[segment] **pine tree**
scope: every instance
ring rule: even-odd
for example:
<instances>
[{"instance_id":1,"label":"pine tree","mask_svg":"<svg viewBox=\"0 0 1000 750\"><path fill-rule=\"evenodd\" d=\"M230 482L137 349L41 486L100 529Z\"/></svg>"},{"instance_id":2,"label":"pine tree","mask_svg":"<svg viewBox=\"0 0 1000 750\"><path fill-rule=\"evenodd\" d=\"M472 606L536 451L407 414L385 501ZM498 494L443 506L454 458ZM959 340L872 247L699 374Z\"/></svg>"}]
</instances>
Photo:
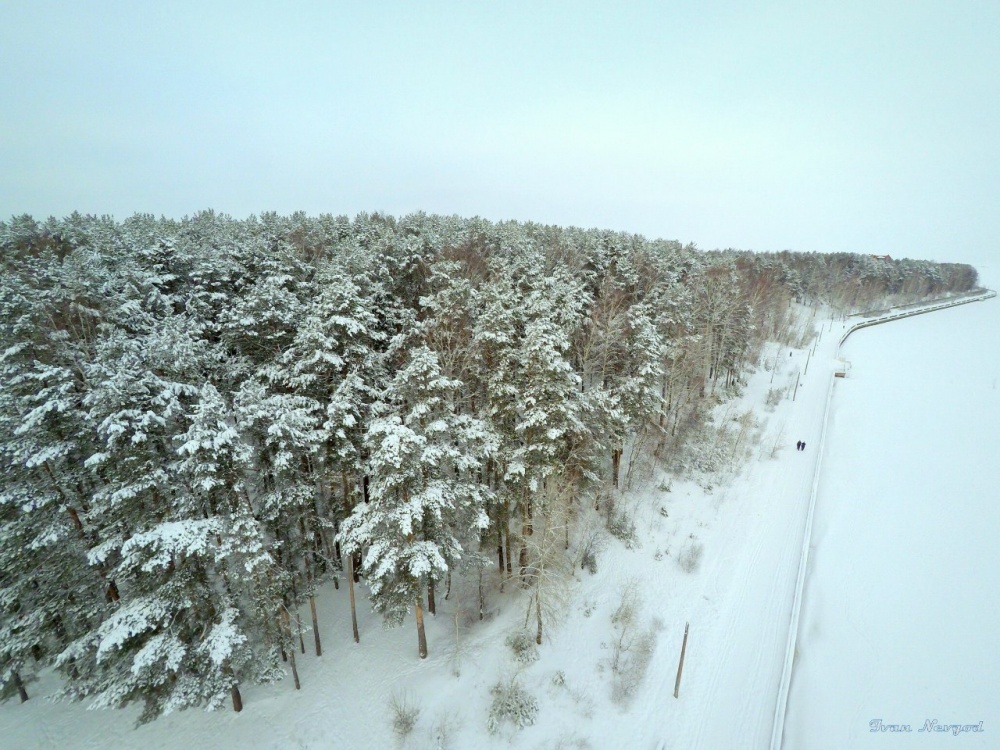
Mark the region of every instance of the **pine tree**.
<instances>
[{"instance_id":1,"label":"pine tree","mask_svg":"<svg viewBox=\"0 0 1000 750\"><path fill-rule=\"evenodd\" d=\"M373 606L392 624L400 624L412 606L417 618L419 655L426 658L427 646L423 626L423 592L429 583L440 580L465 557L475 556L479 533L489 525L486 510L491 492L477 480L482 462L494 453L496 441L486 424L473 416L457 412L454 405L463 383L442 376L436 355L423 345L412 350L404 367L399 370L377 403L365 439L370 455L367 468L372 478L369 503L358 505L344 523L339 538L347 554L366 548L363 569L370 587Z\"/></svg>"},{"instance_id":2,"label":"pine tree","mask_svg":"<svg viewBox=\"0 0 1000 750\"><path fill-rule=\"evenodd\" d=\"M371 274L370 259L363 254L322 265L317 274L317 292L289 347L267 373L273 388L285 389L313 400L320 407L317 439L308 457L302 456L322 503L315 514L302 519L305 534L329 541L363 494L365 453L364 435L372 405L385 385L386 350L393 330L405 315L393 301L385 299L384 285ZM354 553L347 554L346 563L354 640L359 641L354 591L356 575ZM307 579L303 587L310 600L310 611L316 611L312 593L319 578L315 547L306 557ZM327 558L336 558L335 550L330 549Z\"/></svg>"},{"instance_id":3,"label":"pine tree","mask_svg":"<svg viewBox=\"0 0 1000 750\"><path fill-rule=\"evenodd\" d=\"M14 235L1 231L5 272L0 279L0 324L5 347L0 354L0 685L14 683L24 698L25 686L35 668L46 665L91 622L100 617L105 605L104 589L115 591L87 562L86 552L95 531L86 514L92 483L81 463L93 446L93 428L80 404L87 386L80 364L89 357L102 306L87 289L97 285L103 271L101 263L86 264L72 254L73 244L58 233L65 227L52 221L43 229L26 221ZM75 216L76 243L85 241L85 221Z\"/></svg>"}]
</instances>

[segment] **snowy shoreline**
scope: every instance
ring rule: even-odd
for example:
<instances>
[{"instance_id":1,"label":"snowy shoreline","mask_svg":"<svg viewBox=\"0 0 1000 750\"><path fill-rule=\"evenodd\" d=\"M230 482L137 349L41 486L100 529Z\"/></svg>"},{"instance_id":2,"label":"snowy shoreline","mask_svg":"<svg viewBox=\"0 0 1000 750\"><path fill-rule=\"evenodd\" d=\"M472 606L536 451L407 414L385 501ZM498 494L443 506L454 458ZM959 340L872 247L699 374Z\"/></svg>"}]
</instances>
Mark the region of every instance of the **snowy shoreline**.
<instances>
[{"instance_id":1,"label":"snowy shoreline","mask_svg":"<svg viewBox=\"0 0 1000 750\"><path fill-rule=\"evenodd\" d=\"M774 725L770 746L771 750L780 750L783 741L789 691L794 669L796 647L798 642L802 601L809 564L809 551L812 544L813 521L822 472L822 459L825 452L830 410L837 378L843 371L837 370L829 380L827 397L821 424L819 454L815 467L797 580L781 683L776 703ZM935 303L887 314L864 320L851 326L841 335L835 355L839 360L840 349L852 334L862 329L910 317L996 297L996 291L985 290L978 294L941 303Z\"/></svg>"},{"instance_id":2,"label":"snowy shoreline","mask_svg":"<svg viewBox=\"0 0 1000 750\"><path fill-rule=\"evenodd\" d=\"M851 356L858 365L834 402L831 442L820 487L813 546L784 730L786 747L837 748L885 747L886 737L918 732L964 734L975 747L993 746L987 737L998 718L992 678L1000 667L991 638L991 614L998 604L991 565L993 542L1000 527L993 496L999 477L991 452L996 440L988 431L998 418L996 349L989 333L996 330L996 303L908 321L883 333L851 340ZM927 607L925 592L948 587L954 595L948 608ZM963 723L939 721L943 717L963 718ZM862 593L879 590L878 598ZM897 721L908 715L916 721Z\"/></svg>"}]
</instances>

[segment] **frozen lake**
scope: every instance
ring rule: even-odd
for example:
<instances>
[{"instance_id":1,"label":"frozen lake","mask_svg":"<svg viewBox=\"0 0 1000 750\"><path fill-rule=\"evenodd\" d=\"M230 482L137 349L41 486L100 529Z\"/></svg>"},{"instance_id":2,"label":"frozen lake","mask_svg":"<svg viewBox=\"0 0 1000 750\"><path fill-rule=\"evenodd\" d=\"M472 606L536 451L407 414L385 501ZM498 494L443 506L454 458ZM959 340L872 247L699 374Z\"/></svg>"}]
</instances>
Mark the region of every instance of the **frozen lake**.
<instances>
[{"instance_id":1,"label":"frozen lake","mask_svg":"<svg viewBox=\"0 0 1000 750\"><path fill-rule=\"evenodd\" d=\"M1000 542L1000 439L1000 297L855 332L841 352L852 365L847 379L836 382L816 510L813 542L788 707L783 747L792 750L917 747L930 740L937 746L1000 748L1000 567L997 553ZM961 729L941 732L941 725L962 725ZM927 740L929 730L941 739Z\"/></svg>"}]
</instances>

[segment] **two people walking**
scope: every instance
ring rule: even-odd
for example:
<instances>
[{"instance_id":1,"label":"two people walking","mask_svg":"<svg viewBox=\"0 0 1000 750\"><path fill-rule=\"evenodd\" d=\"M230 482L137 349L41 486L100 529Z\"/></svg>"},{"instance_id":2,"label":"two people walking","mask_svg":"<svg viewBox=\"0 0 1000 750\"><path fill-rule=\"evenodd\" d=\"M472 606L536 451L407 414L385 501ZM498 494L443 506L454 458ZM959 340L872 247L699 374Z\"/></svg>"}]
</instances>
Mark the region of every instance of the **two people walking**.
<instances>
[{"instance_id":1,"label":"two people walking","mask_svg":"<svg viewBox=\"0 0 1000 750\"><path fill-rule=\"evenodd\" d=\"M804 451L807 444L803 441L798 441L797 444L797 450L800 451Z\"/></svg>"}]
</instances>

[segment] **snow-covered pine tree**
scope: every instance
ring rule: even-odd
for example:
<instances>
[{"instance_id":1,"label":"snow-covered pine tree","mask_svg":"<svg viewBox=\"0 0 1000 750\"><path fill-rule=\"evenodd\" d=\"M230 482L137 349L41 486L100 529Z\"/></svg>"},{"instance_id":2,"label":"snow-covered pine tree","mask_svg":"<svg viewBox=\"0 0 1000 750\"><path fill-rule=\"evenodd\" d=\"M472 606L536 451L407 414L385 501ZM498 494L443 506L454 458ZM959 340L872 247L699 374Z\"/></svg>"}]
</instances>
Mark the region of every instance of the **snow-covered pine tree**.
<instances>
[{"instance_id":1,"label":"snow-covered pine tree","mask_svg":"<svg viewBox=\"0 0 1000 750\"><path fill-rule=\"evenodd\" d=\"M25 221L12 228L0 226L0 333L6 347L0 354L0 687L11 682L23 696L30 672L47 664L106 607L100 573L86 564L86 551L94 530L87 517L91 479L82 468L82 459L93 448L93 429L80 403L87 386L80 366L90 355L101 305L87 289L98 285L104 271L103 264L86 259L76 245L86 243L87 221L75 215L72 241L63 223L49 221L44 229Z\"/></svg>"},{"instance_id":2,"label":"snow-covered pine tree","mask_svg":"<svg viewBox=\"0 0 1000 750\"><path fill-rule=\"evenodd\" d=\"M258 535L267 539L268 561L275 569L266 573L282 582L265 587L277 592L270 600L265 596L251 597L272 640L280 644L286 656L294 647L291 633L282 625L286 611L295 612L300 601L312 599L326 550L316 537L319 527L319 487L312 467L324 444L321 404L306 396L270 390L259 378L244 381L235 397L235 420L243 445L237 461L242 469L238 487L240 511L248 514L241 522L245 532L259 526ZM314 617L313 628L317 654L322 650ZM260 591L263 582L257 581L254 586ZM298 618L295 614L294 619L298 630Z\"/></svg>"},{"instance_id":3,"label":"snow-covered pine tree","mask_svg":"<svg viewBox=\"0 0 1000 750\"><path fill-rule=\"evenodd\" d=\"M253 651L254 612L235 585L254 580L243 571L226 578L226 547L238 526L240 474L234 457L239 446L231 406L212 381L223 383L231 369L240 370L216 341L212 321L200 317L208 308L196 303L201 282L173 274L173 265L193 268L190 247L179 259L170 238L163 238L140 257L131 286L142 296L119 308L105 325L86 375L91 387L83 402L103 444L86 460L98 486L92 497L91 518L98 531L88 559L115 580L115 609L61 653L59 663L72 666L76 677L67 688L72 697L91 697L97 705L120 706L137 700L144 705L142 720L194 705L216 706L231 695L238 706L237 682L273 678L273 658Z\"/></svg>"},{"instance_id":4,"label":"snow-covered pine tree","mask_svg":"<svg viewBox=\"0 0 1000 750\"><path fill-rule=\"evenodd\" d=\"M416 614L419 657L427 657L427 646L423 623L423 593L429 583L441 579L465 557L475 556L479 534L489 523L486 510L491 491L479 481L479 469L496 448L496 439L485 422L455 409L463 383L442 376L436 354L421 344L412 350L373 409L373 417L367 429L368 471L372 479L368 503L357 505L344 523L338 538L347 555L365 549L363 566L375 610L383 614L388 624L399 625L412 606Z\"/></svg>"},{"instance_id":5,"label":"snow-covered pine tree","mask_svg":"<svg viewBox=\"0 0 1000 750\"><path fill-rule=\"evenodd\" d=\"M544 272L540 257L530 245L515 245L508 256L494 261L495 278L482 289L483 304L476 324L474 339L480 371L484 373L486 409L502 440L497 466L505 508L496 517L505 526L509 517L520 516L521 525L519 563L524 582L528 564L528 539L532 534L536 501L541 499L544 512L545 487L551 477L555 483L569 482L575 486L595 477L593 460L599 438L592 430L593 399L582 391L580 377L571 364L571 341L575 326L579 325L586 297L581 285L557 266ZM575 492L563 493L560 487L551 487L552 496L575 497Z\"/></svg>"},{"instance_id":6,"label":"snow-covered pine tree","mask_svg":"<svg viewBox=\"0 0 1000 750\"><path fill-rule=\"evenodd\" d=\"M284 389L315 402L319 408L318 439L303 462L314 484L316 513L303 517L303 535L323 541L306 554L307 575L303 587L314 610L313 592L322 560L324 570L337 559L336 546L332 541L342 522L363 495L365 446L364 437L372 405L386 385L386 351L390 338L407 314L385 293L382 282L372 276L369 256L353 247L335 262L322 263L316 274L317 291L295 333L293 343L267 372L272 389ZM348 554L345 563L351 602L353 638L359 640L354 593L354 554Z\"/></svg>"}]
</instances>

